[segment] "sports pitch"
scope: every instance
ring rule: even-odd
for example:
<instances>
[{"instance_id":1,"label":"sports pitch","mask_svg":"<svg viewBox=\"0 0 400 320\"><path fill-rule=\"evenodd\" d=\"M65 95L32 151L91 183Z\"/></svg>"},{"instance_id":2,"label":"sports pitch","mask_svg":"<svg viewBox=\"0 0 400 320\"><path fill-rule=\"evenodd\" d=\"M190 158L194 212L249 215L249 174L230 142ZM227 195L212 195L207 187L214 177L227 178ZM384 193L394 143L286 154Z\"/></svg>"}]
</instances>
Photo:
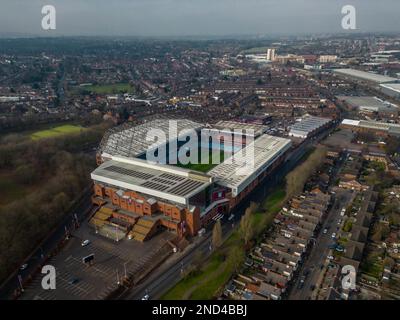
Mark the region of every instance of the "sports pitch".
<instances>
[{"instance_id":1,"label":"sports pitch","mask_svg":"<svg viewBox=\"0 0 400 320\"><path fill-rule=\"evenodd\" d=\"M33 140L37 140L47 138L52 138L64 135L79 133L85 129L79 126L73 125L63 125L52 128L35 132L30 135Z\"/></svg>"}]
</instances>

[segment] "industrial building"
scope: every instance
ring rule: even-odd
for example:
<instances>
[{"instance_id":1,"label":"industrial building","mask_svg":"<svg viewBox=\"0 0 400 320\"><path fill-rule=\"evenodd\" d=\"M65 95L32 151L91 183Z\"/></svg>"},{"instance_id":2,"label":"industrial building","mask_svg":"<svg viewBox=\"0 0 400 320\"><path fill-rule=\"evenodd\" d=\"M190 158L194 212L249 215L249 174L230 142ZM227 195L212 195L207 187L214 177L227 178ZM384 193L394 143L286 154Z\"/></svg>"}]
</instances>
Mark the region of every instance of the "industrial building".
<instances>
[{"instance_id":1,"label":"industrial building","mask_svg":"<svg viewBox=\"0 0 400 320\"><path fill-rule=\"evenodd\" d=\"M385 94L391 97L398 99L400 99L400 83L389 83L387 84L381 84L380 87L381 91Z\"/></svg>"},{"instance_id":2,"label":"industrial building","mask_svg":"<svg viewBox=\"0 0 400 320\"><path fill-rule=\"evenodd\" d=\"M350 78L357 80L369 82L374 84L378 84L393 83L398 81L399 79L382 75L369 72L362 71L354 69L334 69L333 71L335 74Z\"/></svg>"},{"instance_id":3,"label":"industrial building","mask_svg":"<svg viewBox=\"0 0 400 320\"><path fill-rule=\"evenodd\" d=\"M353 131L363 132L370 131L383 136L393 135L394 136L400 136L400 124L388 123L375 121L359 120L344 119L341 124L341 127L350 129Z\"/></svg>"},{"instance_id":4,"label":"industrial building","mask_svg":"<svg viewBox=\"0 0 400 320\"><path fill-rule=\"evenodd\" d=\"M168 120L160 119L132 127L122 127L112 131L104 137L97 156L99 166L91 174L94 185L94 194L91 200L100 208L91 220L98 233L111 237L125 235L132 240L145 241L161 230L168 230L174 232L180 237L197 234L201 228L211 222L221 218L235 207L280 164L284 161L291 146L291 140L264 134L264 126L240 123L228 122L220 122L215 125L204 125L184 119L176 121L180 130L192 129L199 137L203 134L202 130L219 134L216 141L199 143L199 151L204 152L220 148L226 151L225 138L239 134L237 130L244 129L242 136L237 140L226 157L218 164L200 166L196 165L190 166L177 163L154 163L146 159L146 148L154 148L153 144L145 138L150 129L163 128L168 132ZM176 147L178 152L185 146L176 140L184 135L178 131L169 133L168 138L158 144L158 148L172 149ZM246 131L251 129L253 133L249 143Z\"/></svg>"},{"instance_id":5,"label":"industrial building","mask_svg":"<svg viewBox=\"0 0 400 320\"><path fill-rule=\"evenodd\" d=\"M305 116L297 121L291 128L289 132L289 136L299 138L305 139L311 136L316 134L328 126L332 123L332 119L325 118L312 116Z\"/></svg>"},{"instance_id":6,"label":"industrial building","mask_svg":"<svg viewBox=\"0 0 400 320\"><path fill-rule=\"evenodd\" d=\"M372 96L338 96L339 100L343 101L352 107L357 108L360 112L369 113L376 113L384 115L392 115L392 114L397 116L399 112L399 107L396 105L391 103Z\"/></svg>"}]
</instances>

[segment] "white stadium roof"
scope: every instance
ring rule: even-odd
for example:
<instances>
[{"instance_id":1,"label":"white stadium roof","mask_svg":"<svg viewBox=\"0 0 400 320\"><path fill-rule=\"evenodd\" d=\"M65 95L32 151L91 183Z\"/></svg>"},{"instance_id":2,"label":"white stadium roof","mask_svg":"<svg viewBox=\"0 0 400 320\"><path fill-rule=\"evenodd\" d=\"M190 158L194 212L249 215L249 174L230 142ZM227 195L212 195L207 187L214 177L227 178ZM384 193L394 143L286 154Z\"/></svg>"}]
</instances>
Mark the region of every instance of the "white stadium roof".
<instances>
[{"instance_id":1,"label":"white stadium roof","mask_svg":"<svg viewBox=\"0 0 400 320\"><path fill-rule=\"evenodd\" d=\"M248 186L251 182L263 172L281 156L286 151L291 147L291 140L264 134L244 148L242 149L243 159L238 158L234 156L227 159L222 163L221 163L206 173L215 178L218 184L231 188L233 195L235 196ZM252 155L251 150L254 146L254 167L247 169L245 164L252 163Z\"/></svg>"},{"instance_id":2,"label":"white stadium roof","mask_svg":"<svg viewBox=\"0 0 400 320\"><path fill-rule=\"evenodd\" d=\"M112 157L112 159L103 163L91 173L91 177L94 181L108 185L114 186L122 189L136 191L148 195L184 205L188 205L188 199L202 190L211 184L213 180L211 176L189 170L168 165L152 164L145 160L139 159L130 159L122 157Z\"/></svg>"},{"instance_id":3,"label":"white stadium roof","mask_svg":"<svg viewBox=\"0 0 400 320\"><path fill-rule=\"evenodd\" d=\"M102 153L113 156L122 156L132 158L134 158L148 151L149 149L155 142L151 140L147 141L146 137L150 133L152 129L160 129L165 133L167 141L159 141L159 145L184 135L184 131L189 129L198 130L202 128L204 125L187 119L172 120L164 119L156 119L133 127L112 133L102 142L101 151ZM170 124L172 124L176 123L177 131L170 134Z\"/></svg>"}]
</instances>

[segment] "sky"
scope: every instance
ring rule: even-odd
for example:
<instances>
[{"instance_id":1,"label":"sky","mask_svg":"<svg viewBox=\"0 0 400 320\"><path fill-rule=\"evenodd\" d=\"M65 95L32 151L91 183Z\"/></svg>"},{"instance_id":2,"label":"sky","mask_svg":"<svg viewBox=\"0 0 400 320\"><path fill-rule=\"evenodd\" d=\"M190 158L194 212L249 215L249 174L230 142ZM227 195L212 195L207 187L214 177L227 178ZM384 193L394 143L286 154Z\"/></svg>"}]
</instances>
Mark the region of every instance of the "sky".
<instances>
[{"instance_id":1,"label":"sky","mask_svg":"<svg viewBox=\"0 0 400 320\"><path fill-rule=\"evenodd\" d=\"M49 36L54 35L76 36L80 35L87 36L216 36L239 35L264 35L353 32L341 28L342 15L341 10L344 5L353 5L356 9L356 32L391 32L400 30L400 0L395 0L0 0L0 35L12 34ZM43 5L53 5L56 10L56 30L43 30L41 26L43 16L41 12Z\"/></svg>"}]
</instances>

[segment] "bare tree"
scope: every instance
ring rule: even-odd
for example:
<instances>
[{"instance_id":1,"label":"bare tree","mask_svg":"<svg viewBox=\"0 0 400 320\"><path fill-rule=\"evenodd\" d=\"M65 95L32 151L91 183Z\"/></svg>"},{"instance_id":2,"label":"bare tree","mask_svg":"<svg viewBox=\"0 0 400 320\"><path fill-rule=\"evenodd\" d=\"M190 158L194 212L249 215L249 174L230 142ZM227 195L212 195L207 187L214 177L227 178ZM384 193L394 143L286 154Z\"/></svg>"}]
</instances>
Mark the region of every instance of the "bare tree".
<instances>
[{"instance_id":1,"label":"bare tree","mask_svg":"<svg viewBox=\"0 0 400 320\"><path fill-rule=\"evenodd\" d=\"M242 217L240 223L239 232L246 246L248 244L252 237L254 232L253 231L252 215L252 211L250 207L246 209L245 213Z\"/></svg>"},{"instance_id":2,"label":"bare tree","mask_svg":"<svg viewBox=\"0 0 400 320\"><path fill-rule=\"evenodd\" d=\"M222 244L222 230L220 220L218 220L214 225L212 235L212 240L213 248L219 248Z\"/></svg>"}]
</instances>

